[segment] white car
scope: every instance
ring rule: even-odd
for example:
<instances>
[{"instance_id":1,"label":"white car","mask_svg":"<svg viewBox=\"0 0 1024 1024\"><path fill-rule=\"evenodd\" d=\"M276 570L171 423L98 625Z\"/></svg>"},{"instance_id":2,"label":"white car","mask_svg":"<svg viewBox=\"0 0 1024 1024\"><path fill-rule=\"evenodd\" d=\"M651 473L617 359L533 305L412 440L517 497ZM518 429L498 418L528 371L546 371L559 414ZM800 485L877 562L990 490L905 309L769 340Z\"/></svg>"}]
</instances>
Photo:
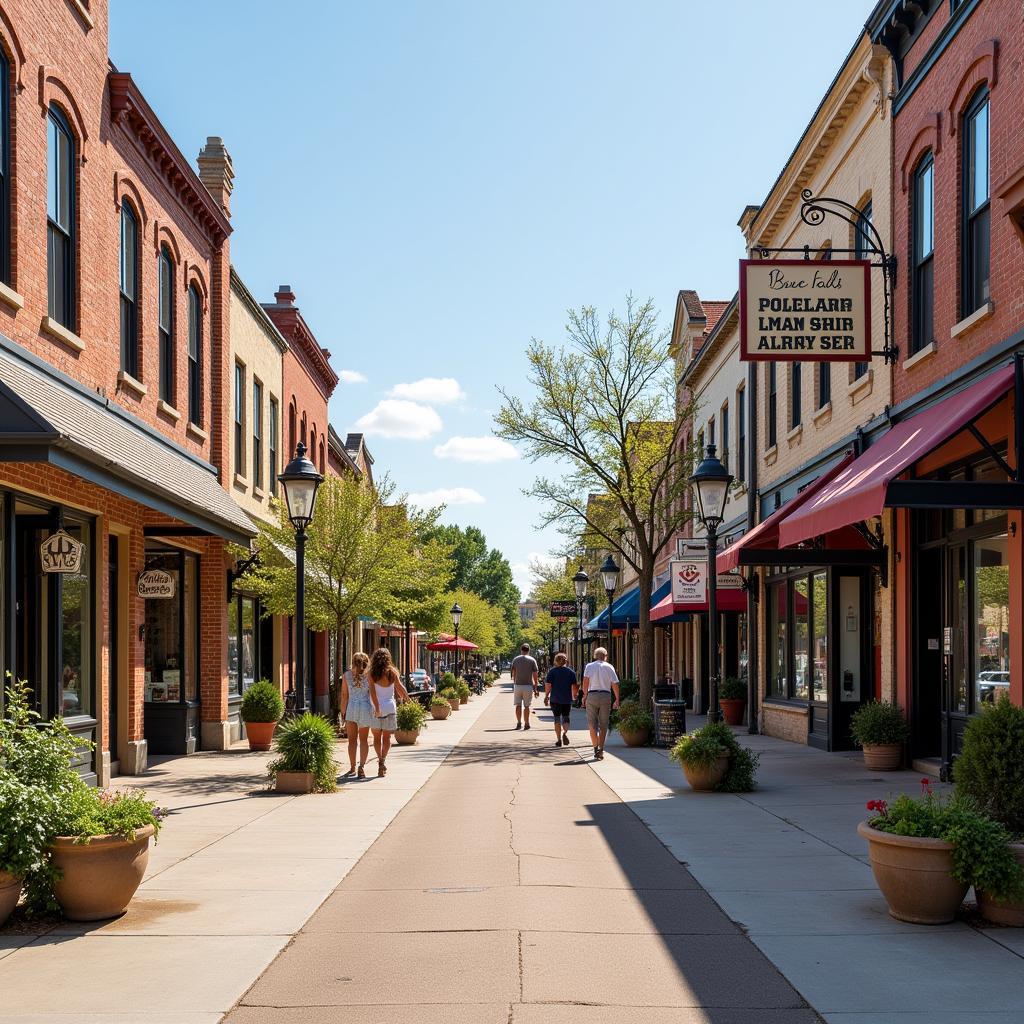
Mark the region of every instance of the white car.
<instances>
[{"instance_id":1,"label":"white car","mask_svg":"<svg viewBox=\"0 0 1024 1024\"><path fill-rule=\"evenodd\" d=\"M1008 670L986 670L978 674L976 681L977 701L981 703L994 703L1000 694L1009 692L1010 674Z\"/></svg>"}]
</instances>

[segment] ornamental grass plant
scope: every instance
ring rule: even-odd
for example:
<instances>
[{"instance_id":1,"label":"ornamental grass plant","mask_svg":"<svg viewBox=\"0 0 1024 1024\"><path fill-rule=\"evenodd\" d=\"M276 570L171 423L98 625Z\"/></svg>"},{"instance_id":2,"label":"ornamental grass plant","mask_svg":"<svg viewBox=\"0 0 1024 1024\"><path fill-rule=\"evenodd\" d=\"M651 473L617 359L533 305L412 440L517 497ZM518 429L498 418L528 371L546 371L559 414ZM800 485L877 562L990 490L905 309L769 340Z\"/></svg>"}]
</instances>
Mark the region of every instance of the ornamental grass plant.
<instances>
[{"instance_id":1,"label":"ornamental grass plant","mask_svg":"<svg viewBox=\"0 0 1024 1024\"><path fill-rule=\"evenodd\" d=\"M267 769L272 782L276 781L278 773L283 771L312 773L314 779L314 787L316 792L331 792L335 790L339 764L334 759L336 733L330 722L322 716L307 711L301 715L287 720L279 728L274 740L274 749L277 757L268 764Z\"/></svg>"}]
</instances>

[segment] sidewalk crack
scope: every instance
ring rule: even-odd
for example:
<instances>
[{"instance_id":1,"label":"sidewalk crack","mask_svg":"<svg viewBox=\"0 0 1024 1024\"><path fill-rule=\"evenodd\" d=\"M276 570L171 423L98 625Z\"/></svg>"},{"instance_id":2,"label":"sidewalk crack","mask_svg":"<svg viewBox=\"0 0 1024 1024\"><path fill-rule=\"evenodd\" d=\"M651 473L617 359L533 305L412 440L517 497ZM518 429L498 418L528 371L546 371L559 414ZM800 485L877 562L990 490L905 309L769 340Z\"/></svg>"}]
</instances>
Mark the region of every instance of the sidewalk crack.
<instances>
[{"instance_id":1,"label":"sidewalk crack","mask_svg":"<svg viewBox=\"0 0 1024 1024\"><path fill-rule=\"evenodd\" d=\"M517 886L522 886L521 867L521 855L516 848L513 823L511 813L516 803L517 791L522 779L522 766L517 769L516 778L512 785L510 799L503 816L509 825L509 848L516 860L517 876Z\"/></svg>"}]
</instances>

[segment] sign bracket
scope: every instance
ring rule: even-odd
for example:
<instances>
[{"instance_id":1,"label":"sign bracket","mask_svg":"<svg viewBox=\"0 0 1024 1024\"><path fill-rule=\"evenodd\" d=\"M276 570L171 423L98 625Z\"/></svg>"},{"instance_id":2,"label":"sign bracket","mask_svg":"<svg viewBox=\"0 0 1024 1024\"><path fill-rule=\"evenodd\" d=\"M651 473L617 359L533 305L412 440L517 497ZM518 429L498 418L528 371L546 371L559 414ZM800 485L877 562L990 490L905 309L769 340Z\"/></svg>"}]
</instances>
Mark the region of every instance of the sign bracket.
<instances>
[{"instance_id":1,"label":"sign bracket","mask_svg":"<svg viewBox=\"0 0 1024 1024\"><path fill-rule=\"evenodd\" d=\"M892 343L891 314L896 277L897 260L895 255L887 252L880 234L872 222L862 216L862 212L845 200L824 196L815 197L810 189L803 189L801 195L800 219L811 227L822 225L826 216L834 216L851 226L864 239L864 245L857 249L829 247L828 252L872 257L871 267L882 271L884 306L884 347L880 350L872 350L870 355L882 357L886 364L895 363L899 357L899 347ZM769 247L756 245L751 248L751 255L763 260L779 255L799 255L809 262L818 251L807 244L801 247Z\"/></svg>"}]
</instances>

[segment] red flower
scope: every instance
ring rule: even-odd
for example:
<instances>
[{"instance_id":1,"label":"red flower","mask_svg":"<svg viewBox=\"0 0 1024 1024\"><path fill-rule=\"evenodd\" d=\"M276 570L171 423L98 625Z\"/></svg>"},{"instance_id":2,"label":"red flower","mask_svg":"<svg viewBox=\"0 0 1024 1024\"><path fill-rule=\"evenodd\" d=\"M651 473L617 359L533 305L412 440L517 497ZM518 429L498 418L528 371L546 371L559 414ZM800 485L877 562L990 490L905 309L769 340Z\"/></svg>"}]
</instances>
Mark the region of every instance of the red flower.
<instances>
[{"instance_id":1,"label":"red flower","mask_svg":"<svg viewBox=\"0 0 1024 1024\"><path fill-rule=\"evenodd\" d=\"M919 781L923 787L929 787L931 784L931 780L928 778L923 778Z\"/></svg>"}]
</instances>

